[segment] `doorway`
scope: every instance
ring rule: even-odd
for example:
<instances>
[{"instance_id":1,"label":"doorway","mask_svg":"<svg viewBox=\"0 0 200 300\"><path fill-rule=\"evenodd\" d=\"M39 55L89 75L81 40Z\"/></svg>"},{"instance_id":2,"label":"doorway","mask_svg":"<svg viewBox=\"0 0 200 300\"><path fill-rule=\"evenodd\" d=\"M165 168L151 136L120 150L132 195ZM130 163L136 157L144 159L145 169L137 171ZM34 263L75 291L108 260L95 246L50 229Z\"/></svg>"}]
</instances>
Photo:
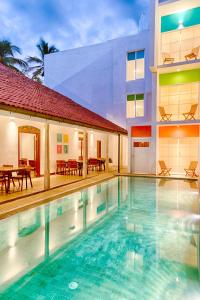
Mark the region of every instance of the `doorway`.
<instances>
[{"instance_id":1,"label":"doorway","mask_svg":"<svg viewBox=\"0 0 200 300\"><path fill-rule=\"evenodd\" d=\"M25 160L33 167L36 176L39 177L40 175L40 129L37 128L32 126L22 126L18 127L18 162L20 165L20 161L24 159Z\"/></svg>"},{"instance_id":2,"label":"doorway","mask_svg":"<svg viewBox=\"0 0 200 300\"><path fill-rule=\"evenodd\" d=\"M133 139L133 145L132 164L132 169L134 173L143 174L150 173L150 168L149 164L150 158L150 140L146 138L142 138L140 139Z\"/></svg>"},{"instance_id":3,"label":"doorway","mask_svg":"<svg viewBox=\"0 0 200 300\"><path fill-rule=\"evenodd\" d=\"M97 158L101 158L101 141L99 140L97 140Z\"/></svg>"}]
</instances>

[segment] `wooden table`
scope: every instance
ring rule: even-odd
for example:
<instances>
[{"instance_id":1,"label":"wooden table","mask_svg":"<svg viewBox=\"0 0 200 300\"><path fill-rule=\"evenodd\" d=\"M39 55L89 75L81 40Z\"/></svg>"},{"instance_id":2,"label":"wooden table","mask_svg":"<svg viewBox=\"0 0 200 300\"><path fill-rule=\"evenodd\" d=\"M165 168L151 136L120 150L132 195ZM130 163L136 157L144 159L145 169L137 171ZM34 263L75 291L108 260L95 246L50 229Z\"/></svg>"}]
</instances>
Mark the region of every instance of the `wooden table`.
<instances>
[{"instance_id":1,"label":"wooden table","mask_svg":"<svg viewBox=\"0 0 200 300\"><path fill-rule=\"evenodd\" d=\"M12 178L12 173L17 172L24 171L26 181L26 190L27 188L27 176L28 172L26 172L26 171L30 171L32 169L28 166L20 167L15 166L13 167L0 167L0 173L4 176L5 176L7 180L6 193L9 193L10 189L10 182Z\"/></svg>"}]
</instances>

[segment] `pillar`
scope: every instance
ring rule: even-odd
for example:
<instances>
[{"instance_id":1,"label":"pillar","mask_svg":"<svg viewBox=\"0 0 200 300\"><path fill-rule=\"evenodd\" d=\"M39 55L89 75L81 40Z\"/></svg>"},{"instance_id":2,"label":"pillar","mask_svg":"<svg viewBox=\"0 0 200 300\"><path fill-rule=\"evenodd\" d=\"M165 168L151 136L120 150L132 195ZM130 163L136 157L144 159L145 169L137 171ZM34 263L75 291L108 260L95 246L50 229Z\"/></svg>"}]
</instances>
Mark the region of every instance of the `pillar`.
<instances>
[{"instance_id":1,"label":"pillar","mask_svg":"<svg viewBox=\"0 0 200 300\"><path fill-rule=\"evenodd\" d=\"M44 166L44 189L46 190L50 189L50 158L49 141L49 125L47 122L45 125L45 149Z\"/></svg>"},{"instance_id":2,"label":"pillar","mask_svg":"<svg viewBox=\"0 0 200 300\"><path fill-rule=\"evenodd\" d=\"M132 171L132 146L133 148L132 144L131 129L131 128L129 125L128 132L128 173L132 173L133 169Z\"/></svg>"},{"instance_id":3,"label":"pillar","mask_svg":"<svg viewBox=\"0 0 200 300\"><path fill-rule=\"evenodd\" d=\"M87 168L88 152L88 134L85 130L83 136L83 176L84 178L87 177Z\"/></svg>"},{"instance_id":4,"label":"pillar","mask_svg":"<svg viewBox=\"0 0 200 300\"><path fill-rule=\"evenodd\" d=\"M120 173L120 168L121 156L120 152L121 153L120 138L120 134L118 134L118 173Z\"/></svg>"},{"instance_id":5,"label":"pillar","mask_svg":"<svg viewBox=\"0 0 200 300\"><path fill-rule=\"evenodd\" d=\"M106 137L106 155L105 160L106 158L105 167L105 171L108 172L109 170L109 134L107 134Z\"/></svg>"}]
</instances>

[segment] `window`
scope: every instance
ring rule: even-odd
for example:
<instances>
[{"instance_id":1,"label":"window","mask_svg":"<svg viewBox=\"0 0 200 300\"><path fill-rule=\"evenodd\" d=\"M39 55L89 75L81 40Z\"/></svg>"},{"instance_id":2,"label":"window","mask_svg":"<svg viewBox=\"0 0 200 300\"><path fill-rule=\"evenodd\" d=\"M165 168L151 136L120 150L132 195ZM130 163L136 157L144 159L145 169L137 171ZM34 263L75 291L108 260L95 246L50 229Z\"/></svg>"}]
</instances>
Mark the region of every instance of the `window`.
<instances>
[{"instance_id":1,"label":"window","mask_svg":"<svg viewBox=\"0 0 200 300\"><path fill-rule=\"evenodd\" d=\"M138 94L136 95L128 95L127 98L127 118L143 117L144 115L144 94Z\"/></svg>"},{"instance_id":2,"label":"window","mask_svg":"<svg viewBox=\"0 0 200 300\"><path fill-rule=\"evenodd\" d=\"M144 78L144 50L140 50L142 51L131 52L127 54L127 72L126 77L127 81L139 79Z\"/></svg>"}]
</instances>

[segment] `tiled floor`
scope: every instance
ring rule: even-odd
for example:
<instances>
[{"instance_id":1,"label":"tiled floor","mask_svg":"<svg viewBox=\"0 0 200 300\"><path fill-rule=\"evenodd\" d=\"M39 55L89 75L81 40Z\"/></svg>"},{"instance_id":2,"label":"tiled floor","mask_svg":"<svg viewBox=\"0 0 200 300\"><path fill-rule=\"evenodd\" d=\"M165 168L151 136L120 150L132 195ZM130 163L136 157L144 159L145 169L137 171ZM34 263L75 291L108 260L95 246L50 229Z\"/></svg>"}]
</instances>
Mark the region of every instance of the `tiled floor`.
<instances>
[{"instance_id":1,"label":"tiled floor","mask_svg":"<svg viewBox=\"0 0 200 300\"><path fill-rule=\"evenodd\" d=\"M16 183L17 188L16 186L15 190L11 185L11 192L8 194L5 193L5 191L0 191L0 204L8 202L15 200L38 193L44 191L44 177L41 177L32 179L33 185L32 189L28 180L28 189L25 189L25 185L23 191L19 190L18 188L18 184ZM51 189L57 187L70 184L71 183L83 180L83 176L71 175L51 175ZM88 178L95 177L104 173L105 172L91 172L88 174Z\"/></svg>"}]
</instances>

